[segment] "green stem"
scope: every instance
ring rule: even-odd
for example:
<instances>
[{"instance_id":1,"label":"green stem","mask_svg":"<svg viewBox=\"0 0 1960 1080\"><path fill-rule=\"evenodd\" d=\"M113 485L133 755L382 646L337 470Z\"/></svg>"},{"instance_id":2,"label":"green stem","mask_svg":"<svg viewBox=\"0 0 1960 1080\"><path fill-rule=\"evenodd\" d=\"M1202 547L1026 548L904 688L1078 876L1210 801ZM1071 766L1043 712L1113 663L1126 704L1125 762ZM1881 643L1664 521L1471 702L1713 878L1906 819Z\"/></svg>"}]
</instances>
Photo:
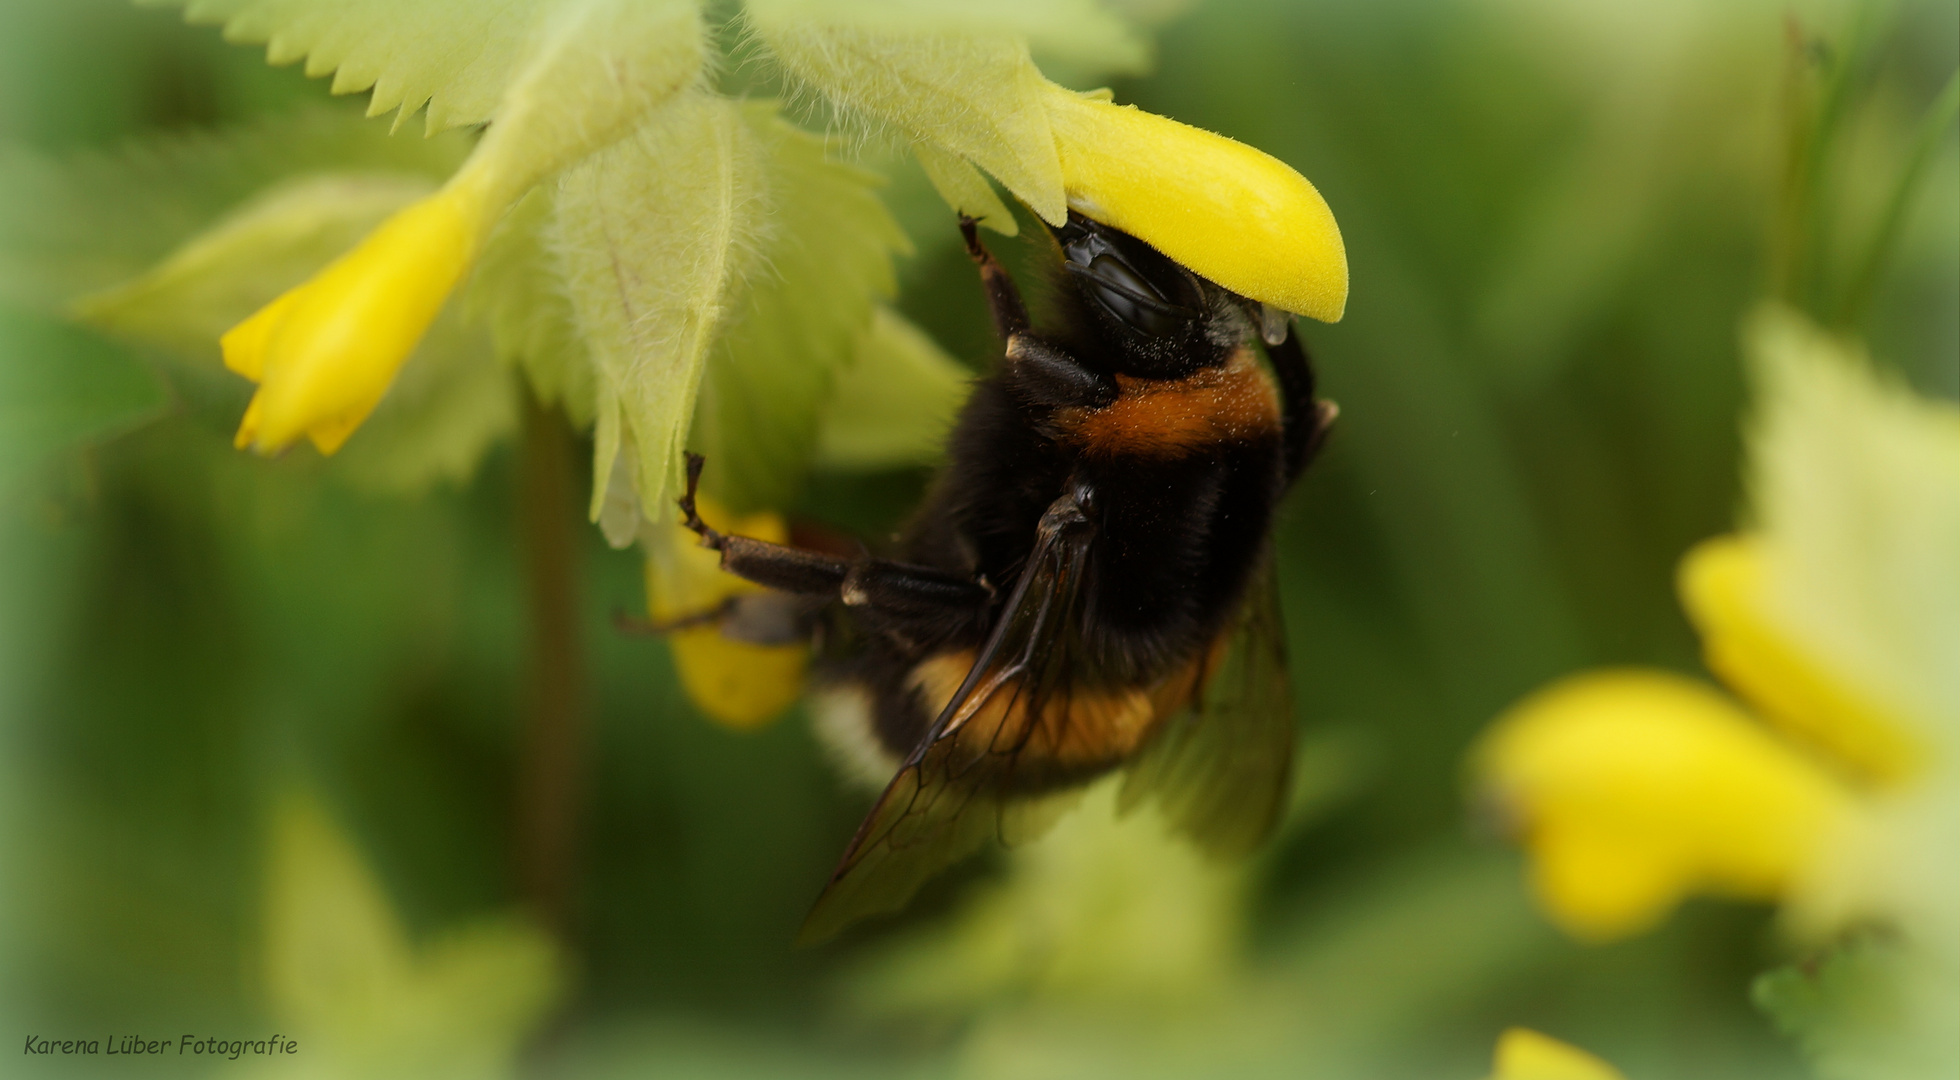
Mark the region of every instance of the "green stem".
<instances>
[{"instance_id":1,"label":"green stem","mask_svg":"<svg viewBox=\"0 0 1960 1080\"><path fill-rule=\"evenodd\" d=\"M1893 189L1864 257L1860 260L1837 315L1838 325L1850 327L1861 321L1875 291L1934 153L1943 143L1960 111L1960 70L1956 70L1922 119L1914 141L1912 152Z\"/></svg>"},{"instance_id":2,"label":"green stem","mask_svg":"<svg viewBox=\"0 0 1960 1080\"><path fill-rule=\"evenodd\" d=\"M538 919L565 945L571 942L578 867L577 842L585 763L585 682L580 637L577 557L580 516L574 493L574 438L561 414L542 405L525 392L523 453L520 464L518 510L524 547L530 638L528 685L522 724L517 801L518 868L524 897Z\"/></svg>"}]
</instances>

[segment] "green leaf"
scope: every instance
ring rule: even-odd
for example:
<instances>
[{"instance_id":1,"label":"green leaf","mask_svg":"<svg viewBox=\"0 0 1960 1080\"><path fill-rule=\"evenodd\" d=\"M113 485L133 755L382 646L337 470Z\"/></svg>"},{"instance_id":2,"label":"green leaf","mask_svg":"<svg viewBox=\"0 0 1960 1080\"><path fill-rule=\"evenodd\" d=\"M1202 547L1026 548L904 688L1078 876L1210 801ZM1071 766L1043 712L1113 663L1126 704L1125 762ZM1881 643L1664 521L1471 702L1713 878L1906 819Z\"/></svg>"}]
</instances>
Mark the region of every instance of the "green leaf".
<instances>
[{"instance_id":1,"label":"green leaf","mask_svg":"<svg viewBox=\"0 0 1960 1080\"><path fill-rule=\"evenodd\" d=\"M54 157L17 149L0 151L0 300L53 314L64 313L71 299L136 279L186 240L254 196L283 181L306 174L385 174L437 178L449 175L468 151L471 140L459 134L432 139L390 138L384 129L340 109L310 109L252 125L218 132L153 138L115 150Z\"/></svg>"},{"instance_id":2,"label":"green leaf","mask_svg":"<svg viewBox=\"0 0 1960 1080\"><path fill-rule=\"evenodd\" d=\"M982 4L946 5L944 22L928 8L909 5L816 5L798 0L749 1L748 12L758 36L794 79L816 91L844 114L896 129L911 140L927 142L984 168L1048 221L1059 223L1067 214L1060 164L1040 94L1044 80L1032 61L1025 37L1005 28L976 29Z\"/></svg>"},{"instance_id":3,"label":"green leaf","mask_svg":"<svg viewBox=\"0 0 1960 1080\"><path fill-rule=\"evenodd\" d=\"M334 74L333 93L348 94L374 88L367 115L372 117L399 107L403 120L427 102L428 132L489 121L547 16L574 0L138 0L158 6L182 6L188 22L221 25L227 41L267 45L267 61L277 66L305 59L308 76Z\"/></svg>"},{"instance_id":4,"label":"green leaf","mask_svg":"<svg viewBox=\"0 0 1960 1080\"><path fill-rule=\"evenodd\" d=\"M220 335L339 255L394 211L434 189L431 178L408 175L325 175L298 177L260 195L177 249L154 267L133 280L76 301L74 311L89 322L119 335L164 346L187 356L216 361Z\"/></svg>"},{"instance_id":5,"label":"green leaf","mask_svg":"<svg viewBox=\"0 0 1960 1080\"><path fill-rule=\"evenodd\" d=\"M468 481L487 452L517 428L519 415L516 388L509 368L496 360L489 337L482 327L466 325L453 307L439 317L364 426L360 440L351 440L328 464L328 468L359 488L385 494L415 494L435 484L462 484Z\"/></svg>"},{"instance_id":6,"label":"green leaf","mask_svg":"<svg viewBox=\"0 0 1960 1080\"><path fill-rule=\"evenodd\" d=\"M1753 510L1781 560L1770 568L1772 601L1813 655L1828 658L1838 672L1906 718L1916 720L1949 758L1960 754L1960 665L1952 662L1960 639L1960 477L1960 409L1916 396L1896 380L1880 377L1856 344L1824 333L1787 308L1766 308L1749 323L1747 334L1759 388L1748 479Z\"/></svg>"},{"instance_id":7,"label":"green leaf","mask_svg":"<svg viewBox=\"0 0 1960 1080\"><path fill-rule=\"evenodd\" d=\"M765 223L763 148L735 103L693 92L661 108L639 132L588 159L563 177L548 245L556 251L582 338L591 350L597 379L593 514L616 546L629 542L639 525L640 506L663 506L678 493L678 467L708 351Z\"/></svg>"},{"instance_id":8,"label":"green leaf","mask_svg":"<svg viewBox=\"0 0 1960 1080\"><path fill-rule=\"evenodd\" d=\"M299 1043L294 1053L262 1067L267 1075L481 1078L508 1074L518 1047L560 992L562 976L554 948L540 931L516 919L494 918L472 923L417 950L363 856L312 797L289 792L275 813L265 908L265 980L271 1006Z\"/></svg>"},{"instance_id":9,"label":"green leaf","mask_svg":"<svg viewBox=\"0 0 1960 1080\"><path fill-rule=\"evenodd\" d=\"M958 214L977 219L982 226L1009 237L1018 236L1018 222L983 175L970 163L929 143L918 143L913 146L914 155L933 187L950 208Z\"/></svg>"},{"instance_id":10,"label":"green leaf","mask_svg":"<svg viewBox=\"0 0 1960 1080\"><path fill-rule=\"evenodd\" d=\"M507 189L506 200L514 200L542 178L629 133L650 111L698 83L702 66L702 26L696 0L585 0L570 7L537 31L538 42L505 93L478 156L493 163ZM466 12L454 18L459 25L470 22Z\"/></svg>"},{"instance_id":11,"label":"green leaf","mask_svg":"<svg viewBox=\"0 0 1960 1080\"><path fill-rule=\"evenodd\" d=\"M154 374L120 348L88 332L36 315L0 305L0 489L10 489L16 480L51 457L74 446L109 437L160 414L166 402L164 391Z\"/></svg>"},{"instance_id":12,"label":"green leaf","mask_svg":"<svg viewBox=\"0 0 1960 1080\"><path fill-rule=\"evenodd\" d=\"M824 142L780 120L772 103L745 106L743 115L765 156L769 224L754 253L755 269L734 301L710 357L695 410L695 432L688 442L711 462L704 482L716 498L736 512L785 505L808 468L818 436L819 417L838 371L848 365L871 319L874 301L894 294L892 252L909 250L909 243L876 194L883 181L871 173L826 159Z\"/></svg>"},{"instance_id":13,"label":"green leaf","mask_svg":"<svg viewBox=\"0 0 1960 1080\"><path fill-rule=\"evenodd\" d=\"M1111 73L1136 74L1147 70L1151 60L1149 43L1130 23L1096 0L759 0L749 0L749 10L771 20L805 20L886 32L935 34L949 36L1009 37L1024 38L1038 56L1055 59L1077 69Z\"/></svg>"},{"instance_id":14,"label":"green leaf","mask_svg":"<svg viewBox=\"0 0 1960 1080\"><path fill-rule=\"evenodd\" d=\"M956 415L970 391L971 375L916 326L888 308L880 307L858 344L855 358L840 376L834 395L825 411L817 445L817 466L840 470L873 470L932 464L939 460Z\"/></svg>"},{"instance_id":15,"label":"green leaf","mask_svg":"<svg viewBox=\"0 0 1960 1080\"><path fill-rule=\"evenodd\" d=\"M560 406L578 427L590 426L596 411L594 376L590 352L579 335L576 318L558 272L556 260L543 241L553 213L553 192L536 188L506 215L477 265L463 301L467 318L487 324L499 360L520 365L539 400Z\"/></svg>"},{"instance_id":16,"label":"green leaf","mask_svg":"<svg viewBox=\"0 0 1960 1080\"><path fill-rule=\"evenodd\" d=\"M1755 1002L1787 1034L1798 1041L1822 1080L1907 1080L1960 1074L1960 1042L1953 1018L1960 1015L1960 976L1925 956L1912 953L1895 942L1861 939L1838 946L1818 961L1784 967L1759 977L1751 990Z\"/></svg>"},{"instance_id":17,"label":"green leaf","mask_svg":"<svg viewBox=\"0 0 1960 1080\"><path fill-rule=\"evenodd\" d=\"M90 321L123 337L171 350L216 373L219 335L286 290L302 282L391 213L434 188L434 180L414 175L328 175L295 178L251 201L188 242L135 280L80 300L75 308ZM453 308L437 320L368 422L362 439L328 467L357 486L383 492L410 494L436 482L466 480L489 447L515 427L516 409L508 372L494 360L487 333L464 328Z\"/></svg>"}]
</instances>

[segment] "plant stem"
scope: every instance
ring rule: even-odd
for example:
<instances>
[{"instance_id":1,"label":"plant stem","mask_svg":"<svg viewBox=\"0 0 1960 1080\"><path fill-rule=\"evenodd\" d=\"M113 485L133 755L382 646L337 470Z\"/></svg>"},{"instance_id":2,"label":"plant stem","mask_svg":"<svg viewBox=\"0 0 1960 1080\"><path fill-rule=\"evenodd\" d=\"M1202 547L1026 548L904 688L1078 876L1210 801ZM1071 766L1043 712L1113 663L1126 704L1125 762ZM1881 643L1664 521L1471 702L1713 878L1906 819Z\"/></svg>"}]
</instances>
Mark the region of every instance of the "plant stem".
<instances>
[{"instance_id":1,"label":"plant stem","mask_svg":"<svg viewBox=\"0 0 1960 1080\"><path fill-rule=\"evenodd\" d=\"M1955 71L1923 117L1910 155L1889 198L1864 257L1859 263L1837 314L1839 325L1850 327L1861 321L1878 283L1933 154L1944 141L1960 110L1960 71Z\"/></svg>"},{"instance_id":2,"label":"plant stem","mask_svg":"<svg viewBox=\"0 0 1960 1080\"><path fill-rule=\"evenodd\" d=\"M518 867L523 894L534 915L565 945L572 939L578 865L578 832L585 764L585 682L579 629L578 512L574 498L574 438L561 414L540 404L527 390L524 395L523 447L519 469L519 533L523 539L530 634L528 684L522 723L517 800Z\"/></svg>"}]
</instances>

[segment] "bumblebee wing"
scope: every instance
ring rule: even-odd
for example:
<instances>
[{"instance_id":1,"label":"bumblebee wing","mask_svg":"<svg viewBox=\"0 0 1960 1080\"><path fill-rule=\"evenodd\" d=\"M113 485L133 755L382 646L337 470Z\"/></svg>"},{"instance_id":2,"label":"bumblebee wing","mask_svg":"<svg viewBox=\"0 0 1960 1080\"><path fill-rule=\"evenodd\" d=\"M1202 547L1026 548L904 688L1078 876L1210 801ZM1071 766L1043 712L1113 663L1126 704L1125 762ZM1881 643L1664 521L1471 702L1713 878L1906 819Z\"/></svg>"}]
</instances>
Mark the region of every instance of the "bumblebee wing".
<instances>
[{"instance_id":1,"label":"bumblebee wing","mask_svg":"<svg viewBox=\"0 0 1960 1080\"><path fill-rule=\"evenodd\" d=\"M803 925L799 944L823 942L863 916L900 909L927 878L994 838L1011 843L1044 829L1070 797L1031 798L1016 794L1016 767L1033 727L1002 722L1002 717L1043 715L1042 704L1071 693L1072 639L1083 569L1094 530L1071 495L1062 497L1044 514L1033 550L1000 616L960 685L869 813Z\"/></svg>"},{"instance_id":2,"label":"bumblebee wing","mask_svg":"<svg viewBox=\"0 0 1960 1080\"><path fill-rule=\"evenodd\" d=\"M1173 825L1209 849L1225 855L1249 853L1273 830L1284 804L1291 767L1294 722L1276 580L1269 551L1252 578L1237 621L1223 647L1212 654L1212 666L1190 704L1172 715L1129 769L1118 805L1126 811L1146 797L1155 797Z\"/></svg>"}]
</instances>

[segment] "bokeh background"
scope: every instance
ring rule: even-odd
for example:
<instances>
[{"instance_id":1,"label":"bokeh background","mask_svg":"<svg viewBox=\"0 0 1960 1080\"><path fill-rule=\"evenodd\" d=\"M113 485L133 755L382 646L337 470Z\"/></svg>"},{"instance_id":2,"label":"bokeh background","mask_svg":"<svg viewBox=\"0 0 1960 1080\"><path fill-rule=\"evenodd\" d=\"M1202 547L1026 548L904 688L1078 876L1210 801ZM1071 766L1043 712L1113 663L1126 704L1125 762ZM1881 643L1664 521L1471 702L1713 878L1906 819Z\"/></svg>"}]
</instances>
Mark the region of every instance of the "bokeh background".
<instances>
[{"instance_id":1,"label":"bokeh background","mask_svg":"<svg viewBox=\"0 0 1960 1080\"><path fill-rule=\"evenodd\" d=\"M1058 836L1051 861L985 860L930 890L905 918L812 951L789 947L798 922L867 803L828 766L799 709L761 731L737 732L703 719L680 691L663 644L614 632L611 615L643 605L640 560L575 527L575 644L583 725L567 912L555 930L526 929L520 783L536 696L525 437L508 437L465 477L389 495L301 460L262 461L229 448L247 385L78 328L49 331L68 282L126 278L254 188L248 170L194 177L172 220L110 193L193 157L201 133L361 107L165 11L102 0L5 0L0 16L0 788L6 828L0 906L0 1035L263 1038L296 1022L399 1075L726 1076L1104 1075L1484 1076L1496 1032L1518 1023L1559 1035L1642 1077L1807 1076L1794 1048L1748 1000L1752 977L1789 959L1763 908L1697 901L1652 934L1605 947L1565 941L1529 905L1520 860L1465 804L1462 755L1496 712L1553 676L1605 663L1701 670L1671 582L1681 552L1735 524L1744 384L1737 320L1772 291L1866 337L1878 359L1927 395L1960 396L1960 172L1952 139L1941 140L1868 304L1840 303L1929 103L1955 67L1960 19L1950 1L1857 6L1570 0L1231 0L1154 7L1155 73L1114 83L1119 98L1262 147L1310 176L1342 222L1354 285L1345 321L1304 331L1343 418L1331 446L1286 505L1278 546L1303 747L1301 792L1281 838L1250 867L1218 870L1092 824ZM918 248L902 265L901 310L978 368L992 349L985 311L943 206L902 163L886 193ZM1844 125L1797 281L1779 247L1791 71L1858 39ZM923 486L923 472L818 475L790 514L869 537L889 532ZM0 1072L168 1076L323 1068L314 1042L292 1063L0 1057ZM404 975L357 1008L307 1002L342 951L397 950ZM323 938L294 943L294 896L326 895ZM401 162L438 173L456 159L409 127ZM766 77L738 65L726 85L767 93ZM1017 267L1040 251L1001 241ZM59 377L26 358L67 357Z\"/></svg>"}]
</instances>

